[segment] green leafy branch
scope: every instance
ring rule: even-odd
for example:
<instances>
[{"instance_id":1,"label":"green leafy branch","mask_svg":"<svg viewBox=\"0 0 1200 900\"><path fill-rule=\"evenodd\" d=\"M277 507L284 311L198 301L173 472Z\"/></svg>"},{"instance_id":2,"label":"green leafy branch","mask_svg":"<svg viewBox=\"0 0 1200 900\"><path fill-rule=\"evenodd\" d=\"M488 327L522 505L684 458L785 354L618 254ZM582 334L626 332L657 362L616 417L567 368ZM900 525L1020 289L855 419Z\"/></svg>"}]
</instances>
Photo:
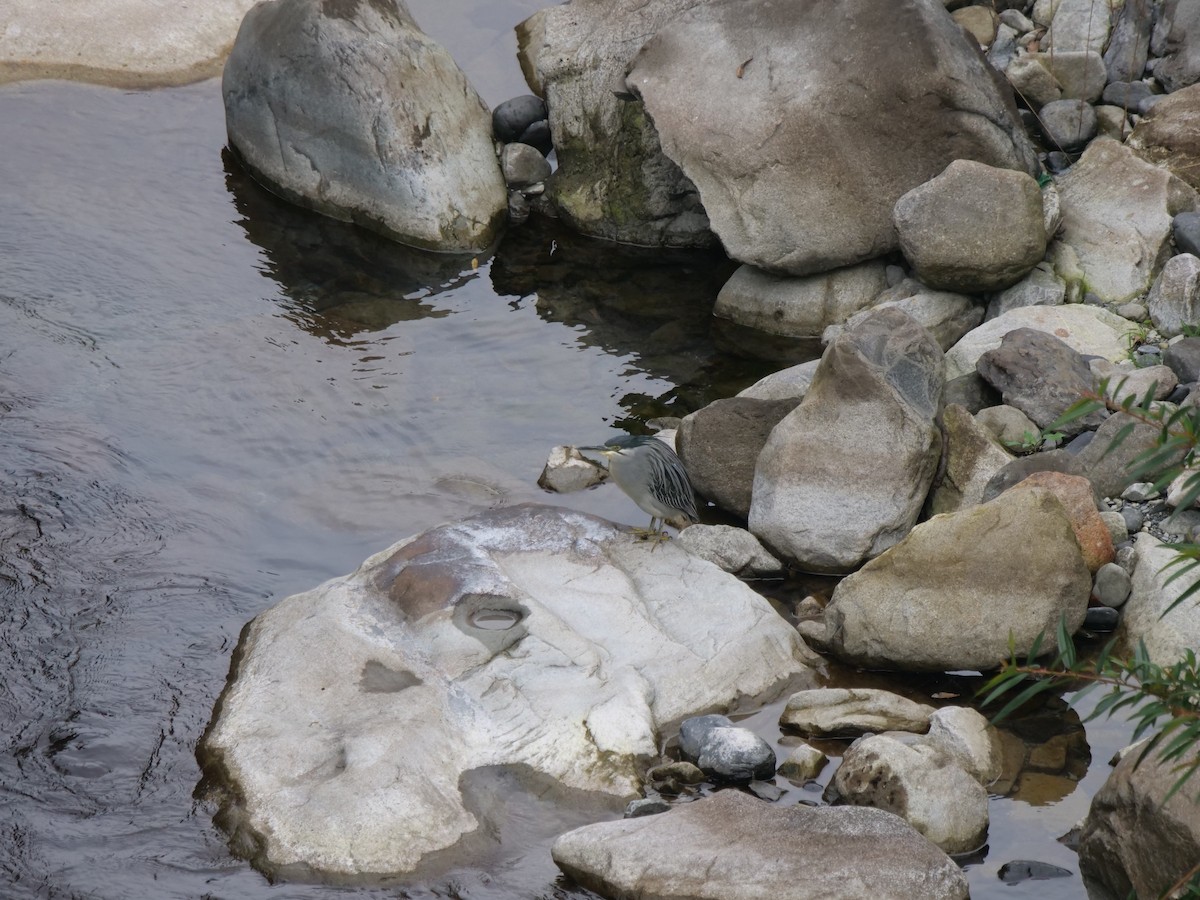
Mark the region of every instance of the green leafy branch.
<instances>
[{"instance_id":1,"label":"green leafy branch","mask_svg":"<svg viewBox=\"0 0 1200 900\"><path fill-rule=\"evenodd\" d=\"M992 721L999 722L1044 692L1075 689L1070 705L1099 690L1105 692L1085 721L1122 712L1135 724L1133 740L1145 739L1134 762L1135 768L1152 754L1176 776L1162 803L1182 789L1200 768L1200 671L1195 653L1190 649L1174 664L1164 667L1151 661L1141 641L1130 659L1114 655L1115 641L1108 643L1094 658L1081 658L1063 621L1057 629L1057 655L1048 666L1036 663L1042 655L1042 634L1036 639L1023 664L1019 661L1010 638L1010 660L981 690L984 706L1011 695ZM1141 397L1126 392L1124 377L1114 387L1107 378L1064 412L1049 428L1058 429L1072 421L1105 409L1128 418L1105 449L1105 456L1117 450L1139 426L1155 429L1154 440L1127 465L1133 480L1148 481L1160 492L1185 473L1176 507L1190 509L1200 497L1200 467L1196 464L1200 438L1200 408L1186 404L1176 405L1155 400L1157 385L1153 383ZM1166 545L1176 553L1164 569L1173 569L1164 585L1189 578L1179 595L1163 612L1164 616L1200 591L1200 543L1184 542ZM1165 891L1164 897L1200 897L1200 866L1198 862ZM1193 799L1200 803L1200 791Z\"/></svg>"}]
</instances>

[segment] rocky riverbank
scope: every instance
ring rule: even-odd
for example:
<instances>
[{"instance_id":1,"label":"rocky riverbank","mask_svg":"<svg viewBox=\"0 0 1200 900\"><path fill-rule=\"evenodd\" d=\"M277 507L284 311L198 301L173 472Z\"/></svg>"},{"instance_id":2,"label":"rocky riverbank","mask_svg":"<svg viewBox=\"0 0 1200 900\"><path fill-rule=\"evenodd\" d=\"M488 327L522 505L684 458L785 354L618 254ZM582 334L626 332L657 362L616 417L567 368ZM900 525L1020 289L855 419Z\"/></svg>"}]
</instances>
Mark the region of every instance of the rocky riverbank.
<instances>
[{"instance_id":1,"label":"rocky riverbank","mask_svg":"<svg viewBox=\"0 0 1200 900\"><path fill-rule=\"evenodd\" d=\"M1100 412L1060 429L1051 426L1079 395L1102 386L1176 408L1192 404L1200 373L1200 142L1200 16L1187 0L1113 6L1089 0L971 5L923 0L812 3L571 0L521 24L522 63L536 94L490 114L446 52L423 35L400 3L274 0L247 14L224 76L229 142L249 171L285 198L425 248L477 254L533 210L597 237L658 246L720 246L742 266L723 291L716 315L775 336L827 345L822 356L680 421L676 444L701 496L747 529L698 525L654 551L608 523L542 507L507 509L415 536L366 561L355 574L288 599L250 625L200 753L238 846L271 873L370 878L408 872L445 849L476 846L495 815L469 788L471 772L508 766L559 792L588 791L629 803L629 818L564 833L553 857L576 881L608 896L650 891L673 897L813 894L966 896L965 880L952 859L987 840L987 795L1014 777L997 732L970 707L800 686L823 658L895 673L986 671L1056 628L1110 630L1166 665L1200 642L1200 618L1191 604L1161 615L1187 584L1169 580L1167 539L1196 537L1200 516L1178 489L1158 493L1129 470L1158 432L1139 425L1110 453L1124 418ZM1124 760L1081 827L1080 864L1098 893L1155 895L1200 857L1200 812L1181 794L1162 806L1166 772ZM116 40L113 61L49 51L33 24L8 11L0 38L7 73L115 72L113 83L148 83ZM735 577L789 570L844 576L827 601L800 601L797 627ZM779 728L805 741L782 762L753 734L711 712L780 693L789 698ZM825 801L812 810L773 806L772 779L809 780L826 737L849 740ZM205 50L160 65L183 74L208 70L213 54Z\"/></svg>"}]
</instances>

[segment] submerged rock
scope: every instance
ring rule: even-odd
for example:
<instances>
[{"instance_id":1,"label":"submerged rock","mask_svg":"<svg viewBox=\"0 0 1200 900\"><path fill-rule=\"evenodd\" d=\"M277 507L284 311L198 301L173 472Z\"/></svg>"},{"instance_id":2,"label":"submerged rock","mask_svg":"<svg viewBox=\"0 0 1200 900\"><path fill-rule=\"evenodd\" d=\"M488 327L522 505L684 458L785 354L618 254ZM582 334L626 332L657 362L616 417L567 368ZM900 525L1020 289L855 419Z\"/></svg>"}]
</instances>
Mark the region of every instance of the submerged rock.
<instances>
[{"instance_id":1,"label":"submerged rock","mask_svg":"<svg viewBox=\"0 0 1200 900\"><path fill-rule=\"evenodd\" d=\"M288 866L344 875L410 872L427 854L456 845L488 825L470 795L465 774L485 767L518 766L563 786L632 799L638 792L643 764L658 751L660 725L764 691L803 668L804 649L795 631L767 602L735 578L668 543L653 549L597 518L546 506L504 508L417 535L366 560L359 571L283 601L254 620L243 635L233 672L199 752L207 774L221 790L222 821L235 823L239 844L256 849L255 864L269 872Z\"/></svg>"},{"instance_id":2,"label":"submerged rock","mask_svg":"<svg viewBox=\"0 0 1200 900\"><path fill-rule=\"evenodd\" d=\"M654 897L666 900L750 900L767 897L836 897L840 900L878 900L882 897L919 897L923 900L965 900L969 893L965 875L947 856L896 815L876 809L852 807L779 807L728 789L713 796L679 806L664 815L594 824L563 834L551 849L555 861L574 881L604 896Z\"/></svg>"},{"instance_id":3,"label":"submerged rock","mask_svg":"<svg viewBox=\"0 0 1200 900\"><path fill-rule=\"evenodd\" d=\"M488 248L504 221L508 197L495 152L490 113L445 49L422 32L401 0L358 1L274 0L258 4L246 15L225 68L222 85L230 144L254 177L280 196L338 219L356 222L406 244L432 250L471 252Z\"/></svg>"}]
</instances>

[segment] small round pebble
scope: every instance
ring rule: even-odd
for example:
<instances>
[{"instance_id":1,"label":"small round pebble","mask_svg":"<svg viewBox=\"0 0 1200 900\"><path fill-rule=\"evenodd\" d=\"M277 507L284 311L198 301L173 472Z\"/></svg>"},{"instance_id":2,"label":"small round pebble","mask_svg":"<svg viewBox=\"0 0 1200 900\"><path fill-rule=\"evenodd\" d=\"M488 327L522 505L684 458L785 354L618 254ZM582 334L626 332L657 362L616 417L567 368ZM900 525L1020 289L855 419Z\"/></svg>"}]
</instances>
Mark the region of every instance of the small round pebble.
<instances>
[{"instance_id":1,"label":"small round pebble","mask_svg":"<svg viewBox=\"0 0 1200 900\"><path fill-rule=\"evenodd\" d=\"M1105 607L1112 608L1118 608L1125 603L1129 596L1131 588L1131 579L1129 573L1122 567L1114 563L1106 563L1097 570L1094 580L1092 593L1096 600Z\"/></svg>"},{"instance_id":2,"label":"small round pebble","mask_svg":"<svg viewBox=\"0 0 1200 900\"><path fill-rule=\"evenodd\" d=\"M1135 506L1131 504L1127 504L1120 510L1120 514L1125 521L1126 529L1129 534L1135 534L1143 528L1144 518L1142 512Z\"/></svg>"}]
</instances>

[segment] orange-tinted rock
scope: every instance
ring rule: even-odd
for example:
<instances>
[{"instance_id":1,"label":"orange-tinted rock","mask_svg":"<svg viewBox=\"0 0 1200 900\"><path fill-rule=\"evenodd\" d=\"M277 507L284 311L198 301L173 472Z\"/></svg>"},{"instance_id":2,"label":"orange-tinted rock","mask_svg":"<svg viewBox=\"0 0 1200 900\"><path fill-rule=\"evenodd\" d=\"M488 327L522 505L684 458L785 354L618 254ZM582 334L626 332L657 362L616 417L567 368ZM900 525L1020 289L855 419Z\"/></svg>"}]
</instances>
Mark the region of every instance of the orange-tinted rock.
<instances>
[{"instance_id":1,"label":"orange-tinted rock","mask_svg":"<svg viewBox=\"0 0 1200 900\"><path fill-rule=\"evenodd\" d=\"M1091 483L1086 477L1049 471L1033 473L1009 490L1017 490L1034 487L1042 487L1052 492L1063 505L1067 513L1089 570L1094 573L1103 565L1114 560L1115 552L1111 535L1097 508Z\"/></svg>"}]
</instances>

